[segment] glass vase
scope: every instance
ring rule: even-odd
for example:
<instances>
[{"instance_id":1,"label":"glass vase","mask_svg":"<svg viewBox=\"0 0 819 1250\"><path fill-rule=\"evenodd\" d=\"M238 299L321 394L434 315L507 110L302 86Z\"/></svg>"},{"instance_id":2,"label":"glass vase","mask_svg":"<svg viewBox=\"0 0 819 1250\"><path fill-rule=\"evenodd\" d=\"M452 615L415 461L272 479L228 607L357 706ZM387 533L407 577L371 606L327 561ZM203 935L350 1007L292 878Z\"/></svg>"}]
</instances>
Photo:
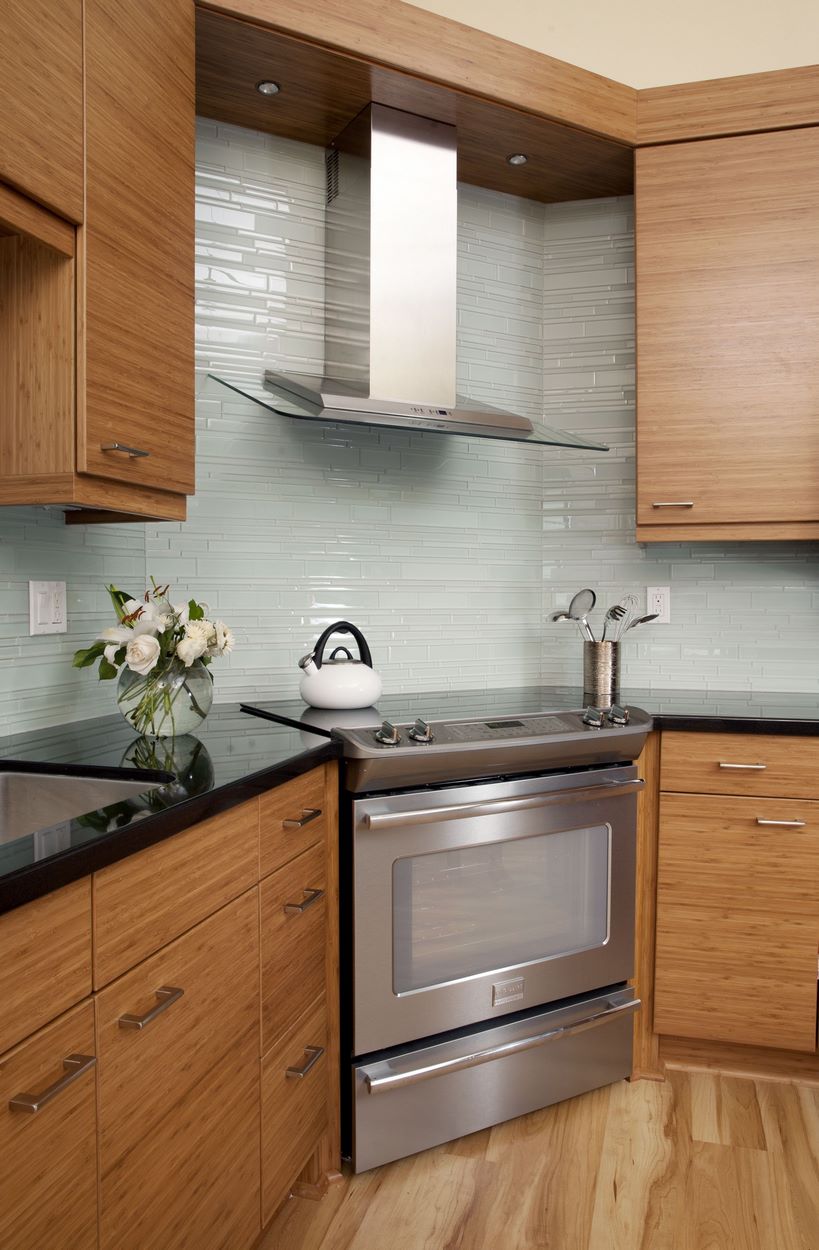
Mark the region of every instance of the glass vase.
<instances>
[{"instance_id":1,"label":"glass vase","mask_svg":"<svg viewBox=\"0 0 819 1250\"><path fill-rule=\"evenodd\" d=\"M176 658L161 669L157 668L143 676L126 667L121 669L117 691L117 705L122 715L138 734L151 738L179 737L195 730L206 718L213 702L213 679L207 667L198 659L189 668Z\"/></svg>"}]
</instances>

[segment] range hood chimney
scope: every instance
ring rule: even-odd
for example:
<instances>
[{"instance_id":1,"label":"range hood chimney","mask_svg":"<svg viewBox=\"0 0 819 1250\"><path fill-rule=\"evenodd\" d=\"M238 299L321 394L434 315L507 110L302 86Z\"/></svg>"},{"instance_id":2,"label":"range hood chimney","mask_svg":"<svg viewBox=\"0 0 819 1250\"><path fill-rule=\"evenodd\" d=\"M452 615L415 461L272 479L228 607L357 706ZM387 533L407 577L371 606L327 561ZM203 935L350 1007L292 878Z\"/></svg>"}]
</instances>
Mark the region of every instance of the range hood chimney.
<instances>
[{"instance_id":1,"label":"range hood chimney","mask_svg":"<svg viewBox=\"0 0 819 1250\"><path fill-rule=\"evenodd\" d=\"M563 431L535 429L529 419L456 395L457 261L457 151L455 127L378 104L370 104L340 133L327 151L325 314L325 377L266 370L262 389L219 379L278 412L302 418L540 443L605 451L609 448Z\"/></svg>"}]
</instances>

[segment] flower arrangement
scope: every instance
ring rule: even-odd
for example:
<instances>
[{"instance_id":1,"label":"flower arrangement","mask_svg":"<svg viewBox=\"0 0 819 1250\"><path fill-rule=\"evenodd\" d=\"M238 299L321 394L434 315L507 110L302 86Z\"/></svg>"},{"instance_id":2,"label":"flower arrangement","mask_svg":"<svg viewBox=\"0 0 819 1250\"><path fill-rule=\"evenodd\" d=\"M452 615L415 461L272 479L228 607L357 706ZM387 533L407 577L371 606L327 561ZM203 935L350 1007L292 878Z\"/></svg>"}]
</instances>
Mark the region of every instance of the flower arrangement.
<instances>
[{"instance_id":1,"label":"flower arrangement","mask_svg":"<svg viewBox=\"0 0 819 1250\"><path fill-rule=\"evenodd\" d=\"M231 653L235 642L234 633L221 621L211 621L206 615L207 607L193 599L181 604L172 604L168 597L169 585L158 585L154 579L140 601L112 585L107 587L119 624L103 629L91 647L76 651L72 664L79 669L98 665L99 680L119 679L118 703L123 715L141 735L168 736L187 732L206 717L212 701L212 676L206 671L213 658Z\"/></svg>"}]
</instances>

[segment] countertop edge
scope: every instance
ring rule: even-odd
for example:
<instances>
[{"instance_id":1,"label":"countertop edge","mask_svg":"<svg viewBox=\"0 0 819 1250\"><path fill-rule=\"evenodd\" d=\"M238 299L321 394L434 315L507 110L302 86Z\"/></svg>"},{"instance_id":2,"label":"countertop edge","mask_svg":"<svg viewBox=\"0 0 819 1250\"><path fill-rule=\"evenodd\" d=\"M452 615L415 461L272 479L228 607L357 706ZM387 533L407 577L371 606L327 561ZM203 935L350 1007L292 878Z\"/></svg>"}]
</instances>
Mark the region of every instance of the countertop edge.
<instances>
[{"instance_id":1,"label":"countertop edge","mask_svg":"<svg viewBox=\"0 0 819 1250\"><path fill-rule=\"evenodd\" d=\"M685 732L697 732L732 733L754 735L791 736L802 737L819 736L819 720L756 717L750 716L737 717L715 714L677 713L653 712L652 717L655 730L675 730Z\"/></svg>"},{"instance_id":2,"label":"countertop edge","mask_svg":"<svg viewBox=\"0 0 819 1250\"><path fill-rule=\"evenodd\" d=\"M271 766L191 798L96 840L30 864L0 879L0 916L110 865L150 847L301 775L324 763L339 759L341 755L339 744L329 741L315 747L309 748Z\"/></svg>"}]
</instances>

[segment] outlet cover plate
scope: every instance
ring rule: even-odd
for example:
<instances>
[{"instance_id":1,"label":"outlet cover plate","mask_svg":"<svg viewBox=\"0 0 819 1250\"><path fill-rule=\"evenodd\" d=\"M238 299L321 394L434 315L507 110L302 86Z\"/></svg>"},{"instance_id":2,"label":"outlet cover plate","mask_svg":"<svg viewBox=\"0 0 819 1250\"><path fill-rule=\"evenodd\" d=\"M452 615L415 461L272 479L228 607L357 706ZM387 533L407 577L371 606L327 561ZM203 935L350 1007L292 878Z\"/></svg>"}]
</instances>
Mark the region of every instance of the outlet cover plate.
<instances>
[{"instance_id":1,"label":"outlet cover plate","mask_svg":"<svg viewBox=\"0 0 819 1250\"><path fill-rule=\"evenodd\" d=\"M646 614L657 613L655 624L671 623L671 606L670 601L671 587L647 587L646 598Z\"/></svg>"}]
</instances>

